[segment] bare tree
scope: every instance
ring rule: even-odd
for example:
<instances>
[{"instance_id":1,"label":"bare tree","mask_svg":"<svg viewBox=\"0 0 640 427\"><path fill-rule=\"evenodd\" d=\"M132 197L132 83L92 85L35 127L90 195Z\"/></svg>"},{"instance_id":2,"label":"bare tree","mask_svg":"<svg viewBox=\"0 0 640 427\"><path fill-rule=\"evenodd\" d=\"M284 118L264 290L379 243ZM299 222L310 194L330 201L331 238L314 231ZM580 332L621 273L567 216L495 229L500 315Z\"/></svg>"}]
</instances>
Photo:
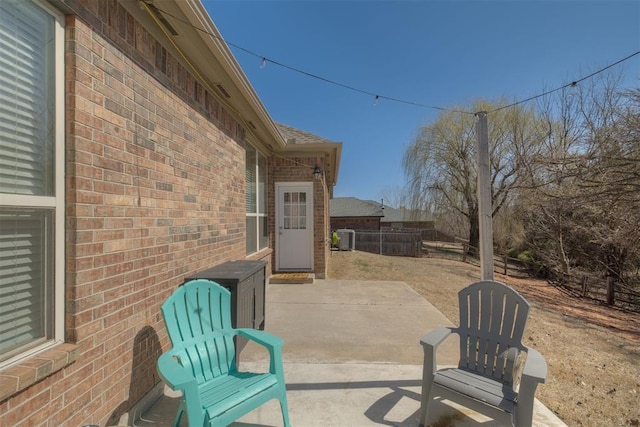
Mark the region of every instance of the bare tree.
<instances>
[{"instance_id":1,"label":"bare tree","mask_svg":"<svg viewBox=\"0 0 640 427\"><path fill-rule=\"evenodd\" d=\"M625 280L625 274L638 268L640 235L640 191L640 89L623 94L619 89L620 75L606 74L579 86L559 93L553 98L545 99L539 110L546 136L542 151L528 164L527 192L519 192L518 202L522 212L527 242L539 261L552 273L560 276L572 274L573 268L593 273L604 272L610 284L610 303L614 299L613 284Z\"/></svg>"},{"instance_id":2,"label":"bare tree","mask_svg":"<svg viewBox=\"0 0 640 427\"><path fill-rule=\"evenodd\" d=\"M539 131L543 138L536 153L526 164L526 175L518 200L528 236L528 243L537 253L538 259L545 264L546 268L563 274L569 274L571 262L567 253L565 239L569 230L568 226L569 218L575 210L572 204L577 196L575 182L580 164L584 162L583 155L589 146L585 141L585 131L582 122L582 110L576 88L566 88L554 96L543 98L538 107Z\"/></svg>"},{"instance_id":3,"label":"bare tree","mask_svg":"<svg viewBox=\"0 0 640 427\"><path fill-rule=\"evenodd\" d=\"M608 283L608 303L614 303L614 284L625 281L629 273L637 270L640 264L640 213L638 209L640 202L640 89L623 94L618 93L605 93L605 100L597 106L607 110L599 115L604 118L592 132L592 146L587 156L587 167L582 175L580 185L589 206L597 219L588 229L591 242L596 246L589 254L592 261L604 270Z\"/></svg>"},{"instance_id":4,"label":"bare tree","mask_svg":"<svg viewBox=\"0 0 640 427\"><path fill-rule=\"evenodd\" d=\"M395 208L400 208L408 206L408 201L405 189L399 186L396 186L392 188L385 188L379 193L379 197L383 202L385 206L389 206Z\"/></svg>"}]
</instances>

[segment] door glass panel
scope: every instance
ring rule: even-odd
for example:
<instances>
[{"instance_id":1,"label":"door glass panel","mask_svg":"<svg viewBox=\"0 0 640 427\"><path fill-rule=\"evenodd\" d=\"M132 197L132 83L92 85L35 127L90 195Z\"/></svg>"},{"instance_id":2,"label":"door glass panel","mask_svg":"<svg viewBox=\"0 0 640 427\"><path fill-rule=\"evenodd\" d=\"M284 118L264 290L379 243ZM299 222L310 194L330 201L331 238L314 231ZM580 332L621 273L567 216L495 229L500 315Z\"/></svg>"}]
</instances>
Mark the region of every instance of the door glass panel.
<instances>
[{"instance_id":1,"label":"door glass panel","mask_svg":"<svg viewBox=\"0 0 640 427\"><path fill-rule=\"evenodd\" d=\"M283 229L306 229L306 192L284 192L284 208Z\"/></svg>"}]
</instances>

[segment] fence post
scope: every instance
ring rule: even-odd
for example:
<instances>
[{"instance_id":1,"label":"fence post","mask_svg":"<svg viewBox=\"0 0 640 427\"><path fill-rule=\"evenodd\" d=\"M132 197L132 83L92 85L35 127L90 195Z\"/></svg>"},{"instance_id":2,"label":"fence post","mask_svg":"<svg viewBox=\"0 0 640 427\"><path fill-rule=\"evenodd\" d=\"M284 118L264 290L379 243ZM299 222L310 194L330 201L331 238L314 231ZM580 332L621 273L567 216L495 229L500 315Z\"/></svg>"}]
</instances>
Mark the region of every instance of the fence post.
<instances>
[{"instance_id":1,"label":"fence post","mask_svg":"<svg viewBox=\"0 0 640 427\"><path fill-rule=\"evenodd\" d=\"M503 258L504 262L504 275L507 276L508 276L508 255L509 254L505 253Z\"/></svg>"},{"instance_id":2,"label":"fence post","mask_svg":"<svg viewBox=\"0 0 640 427\"><path fill-rule=\"evenodd\" d=\"M465 243L463 243L463 258L462 262L465 263L467 262L467 254L469 247L469 245Z\"/></svg>"},{"instance_id":3,"label":"fence post","mask_svg":"<svg viewBox=\"0 0 640 427\"><path fill-rule=\"evenodd\" d=\"M614 305L615 301L615 295L614 286L615 282L612 276L608 276L607 279L607 304L611 306L612 305Z\"/></svg>"},{"instance_id":4,"label":"fence post","mask_svg":"<svg viewBox=\"0 0 640 427\"><path fill-rule=\"evenodd\" d=\"M582 297L584 298L587 296L588 292L588 276L586 275L583 276L582 285Z\"/></svg>"}]
</instances>

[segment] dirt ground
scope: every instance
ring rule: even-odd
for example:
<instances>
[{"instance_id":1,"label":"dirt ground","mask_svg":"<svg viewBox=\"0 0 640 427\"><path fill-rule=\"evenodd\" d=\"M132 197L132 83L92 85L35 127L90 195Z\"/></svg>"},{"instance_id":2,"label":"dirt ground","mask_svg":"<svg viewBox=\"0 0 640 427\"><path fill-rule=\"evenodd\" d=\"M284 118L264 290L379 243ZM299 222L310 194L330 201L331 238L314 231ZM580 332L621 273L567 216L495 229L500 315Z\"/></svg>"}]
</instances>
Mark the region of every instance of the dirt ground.
<instances>
[{"instance_id":1,"label":"dirt ground","mask_svg":"<svg viewBox=\"0 0 640 427\"><path fill-rule=\"evenodd\" d=\"M547 382L538 388L536 396L542 402L569 426L640 426L640 315L608 308L588 300L573 297L541 280L512 278L497 274L494 278L515 288L532 304L532 310L525 335L525 344L535 348L545 356L549 368ZM330 258L328 278L335 279L382 280L404 281L415 289L454 323L458 321L457 294L458 290L480 278L479 268L459 261L428 257L418 258L388 257L356 251L350 252L333 251Z\"/></svg>"}]
</instances>

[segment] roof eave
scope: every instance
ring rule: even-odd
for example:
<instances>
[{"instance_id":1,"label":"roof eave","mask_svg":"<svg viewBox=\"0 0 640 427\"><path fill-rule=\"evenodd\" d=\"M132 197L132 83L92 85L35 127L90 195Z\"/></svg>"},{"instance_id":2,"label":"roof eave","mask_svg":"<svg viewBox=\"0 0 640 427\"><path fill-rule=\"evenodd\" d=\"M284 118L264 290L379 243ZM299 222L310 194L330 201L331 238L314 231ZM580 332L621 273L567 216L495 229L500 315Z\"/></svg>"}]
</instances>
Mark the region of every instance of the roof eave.
<instances>
[{"instance_id":1,"label":"roof eave","mask_svg":"<svg viewBox=\"0 0 640 427\"><path fill-rule=\"evenodd\" d=\"M288 144L279 151L288 156L307 156L321 154L325 154L329 157L328 166L328 170L325 170L325 177L329 186L335 186L337 182L342 149L342 143L338 142L325 142L321 143Z\"/></svg>"},{"instance_id":2,"label":"roof eave","mask_svg":"<svg viewBox=\"0 0 640 427\"><path fill-rule=\"evenodd\" d=\"M247 132L251 141L270 151L277 150L287 145L263 104L200 0L164 0L158 4L158 8L174 16L164 16L179 33L175 36L170 35L162 28L169 43L174 45L184 57L177 59L188 63L195 73L203 82L220 101L227 106L232 114L240 121ZM138 17L141 10L137 0L124 0L128 10ZM219 84L229 96L216 90ZM149 19L143 19L148 23Z\"/></svg>"}]
</instances>

